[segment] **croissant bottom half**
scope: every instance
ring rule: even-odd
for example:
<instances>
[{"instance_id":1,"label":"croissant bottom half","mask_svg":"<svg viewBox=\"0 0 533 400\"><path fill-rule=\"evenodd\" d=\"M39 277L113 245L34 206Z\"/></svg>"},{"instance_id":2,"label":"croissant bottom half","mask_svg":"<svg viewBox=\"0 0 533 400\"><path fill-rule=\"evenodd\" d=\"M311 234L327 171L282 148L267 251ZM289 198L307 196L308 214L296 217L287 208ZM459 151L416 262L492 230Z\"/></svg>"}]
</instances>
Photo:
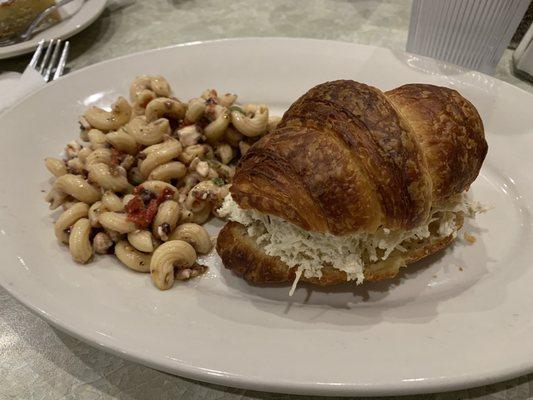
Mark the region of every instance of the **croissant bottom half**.
<instances>
[{"instance_id":1,"label":"croissant bottom half","mask_svg":"<svg viewBox=\"0 0 533 400\"><path fill-rule=\"evenodd\" d=\"M256 238L249 235L245 226L236 222L228 222L219 233L216 249L227 268L237 275L252 283L263 284L294 282L296 275L297 267L291 268L277 257L270 256L266 254L263 247L258 244ZM445 248L454 241L457 231L463 226L463 217L460 213L456 214L454 232L447 236L432 235L424 240L413 242L408 245L406 251L394 250L387 259L365 264L363 271L365 281L377 281L395 277L401 268L420 260ZM345 283L349 280L346 273L326 263L321 268L322 277L307 277L303 274L298 281L321 286L330 286Z\"/></svg>"}]
</instances>

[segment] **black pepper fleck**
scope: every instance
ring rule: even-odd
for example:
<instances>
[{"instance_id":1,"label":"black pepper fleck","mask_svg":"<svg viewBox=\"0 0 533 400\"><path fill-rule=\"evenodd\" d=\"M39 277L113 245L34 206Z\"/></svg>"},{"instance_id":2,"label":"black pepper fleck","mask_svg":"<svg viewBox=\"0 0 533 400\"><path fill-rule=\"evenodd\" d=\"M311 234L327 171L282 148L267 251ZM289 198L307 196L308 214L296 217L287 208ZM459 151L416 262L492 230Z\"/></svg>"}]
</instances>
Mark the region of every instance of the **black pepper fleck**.
<instances>
[{"instance_id":1,"label":"black pepper fleck","mask_svg":"<svg viewBox=\"0 0 533 400\"><path fill-rule=\"evenodd\" d=\"M139 195L145 206L149 204L152 199L156 198L156 194L151 191L144 188L143 187L140 191Z\"/></svg>"},{"instance_id":2,"label":"black pepper fleck","mask_svg":"<svg viewBox=\"0 0 533 400\"><path fill-rule=\"evenodd\" d=\"M168 235L170 233L171 229L169 223L165 222L159 226L161 227L161 228L164 233Z\"/></svg>"}]
</instances>

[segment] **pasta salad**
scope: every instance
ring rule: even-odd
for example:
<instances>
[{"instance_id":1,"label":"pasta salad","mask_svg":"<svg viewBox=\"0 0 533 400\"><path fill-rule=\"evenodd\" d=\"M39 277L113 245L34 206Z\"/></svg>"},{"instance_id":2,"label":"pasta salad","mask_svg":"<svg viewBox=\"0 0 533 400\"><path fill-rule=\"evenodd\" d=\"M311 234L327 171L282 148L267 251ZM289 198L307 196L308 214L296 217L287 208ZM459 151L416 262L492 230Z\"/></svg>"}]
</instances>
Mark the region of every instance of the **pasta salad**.
<instances>
[{"instance_id":1,"label":"pasta salad","mask_svg":"<svg viewBox=\"0 0 533 400\"><path fill-rule=\"evenodd\" d=\"M236 164L254 142L275 128L281 118L269 116L268 106L252 104L238 105L236 94L219 95L215 89L207 89L199 97L183 102L173 96L169 83L164 77L143 75L135 78L130 87L129 98L119 97L108 110L91 106L80 118L80 139L68 143L61 158L47 157L44 164L54 178L51 189L46 196L52 210L62 207L63 212L55 222L54 229L58 241L68 246L73 259L79 263L87 263L97 254L114 254L126 267L139 272L149 272L154 283L160 289L170 289L176 280L187 280L203 274L208 268L197 262L197 255L209 253L213 247L212 241L203 224L213 217L228 193Z\"/></svg>"}]
</instances>

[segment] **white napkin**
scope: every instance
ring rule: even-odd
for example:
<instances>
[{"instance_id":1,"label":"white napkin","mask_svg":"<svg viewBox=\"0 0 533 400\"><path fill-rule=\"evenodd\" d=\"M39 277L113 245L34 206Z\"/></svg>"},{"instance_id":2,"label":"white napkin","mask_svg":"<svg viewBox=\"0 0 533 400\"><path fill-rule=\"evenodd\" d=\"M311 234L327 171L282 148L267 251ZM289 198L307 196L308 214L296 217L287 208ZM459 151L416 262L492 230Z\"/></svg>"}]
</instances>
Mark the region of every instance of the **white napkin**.
<instances>
[{"instance_id":1,"label":"white napkin","mask_svg":"<svg viewBox=\"0 0 533 400\"><path fill-rule=\"evenodd\" d=\"M12 105L18 100L41 87L46 83L41 75L33 68L27 67L23 73L10 72L4 73L0 75L0 113L4 111Z\"/></svg>"}]
</instances>

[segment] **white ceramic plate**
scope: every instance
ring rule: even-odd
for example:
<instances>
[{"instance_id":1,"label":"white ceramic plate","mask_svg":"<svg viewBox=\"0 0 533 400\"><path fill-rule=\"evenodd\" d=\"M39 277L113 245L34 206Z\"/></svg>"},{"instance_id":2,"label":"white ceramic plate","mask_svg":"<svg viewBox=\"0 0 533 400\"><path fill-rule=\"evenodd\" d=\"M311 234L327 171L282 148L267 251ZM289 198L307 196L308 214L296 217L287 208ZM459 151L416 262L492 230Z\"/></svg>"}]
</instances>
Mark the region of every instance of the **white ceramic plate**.
<instances>
[{"instance_id":1,"label":"white ceramic plate","mask_svg":"<svg viewBox=\"0 0 533 400\"><path fill-rule=\"evenodd\" d=\"M84 29L98 18L105 8L106 4L106 0L76 0L59 9L61 20L59 23L41 31L27 41L8 46L0 47L0 59L8 58L31 52L36 48L40 40L56 38L64 39L72 36Z\"/></svg>"},{"instance_id":2,"label":"white ceramic plate","mask_svg":"<svg viewBox=\"0 0 533 400\"><path fill-rule=\"evenodd\" d=\"M439 391L485 384L533 371L533 303L531 295L533 285L531 215L532 198L533 96L495 79L403 53L349 43L296 39L242 39L184 45L141 53L91 66L51 83L0 117L2 144L0 151L0 283L13 295L53 325L110 352L171 373L225 385L281 392L347 395L376 395ZM481 174L473 186L474 197L495 208L477 219L476 225L467 227L478 239L472 246L459 239L453 247L412 267L390 282L323 290L302 286L290 300L287 287L252 287L222 268L216 254L206 257L211 268L207 276L162 292L155 289L148 276L131 272L107 255L84 267L73 263L66 249L57 245L52 229L52 218L42 197L49 186L49 176L41 162L46 155L58 155L66 142L78 135L77 118L89 104L108 105L118 94L126 94L130 80L139 73L161 73L169 79L177 96L185 100L211 87L240 94L241 101L264 102L280 113L313 85L338 78L350 78L386 89L410 82L426 82L454 87L475 104L483 117L490 149Z\"/></svg>"}]
</instances>

